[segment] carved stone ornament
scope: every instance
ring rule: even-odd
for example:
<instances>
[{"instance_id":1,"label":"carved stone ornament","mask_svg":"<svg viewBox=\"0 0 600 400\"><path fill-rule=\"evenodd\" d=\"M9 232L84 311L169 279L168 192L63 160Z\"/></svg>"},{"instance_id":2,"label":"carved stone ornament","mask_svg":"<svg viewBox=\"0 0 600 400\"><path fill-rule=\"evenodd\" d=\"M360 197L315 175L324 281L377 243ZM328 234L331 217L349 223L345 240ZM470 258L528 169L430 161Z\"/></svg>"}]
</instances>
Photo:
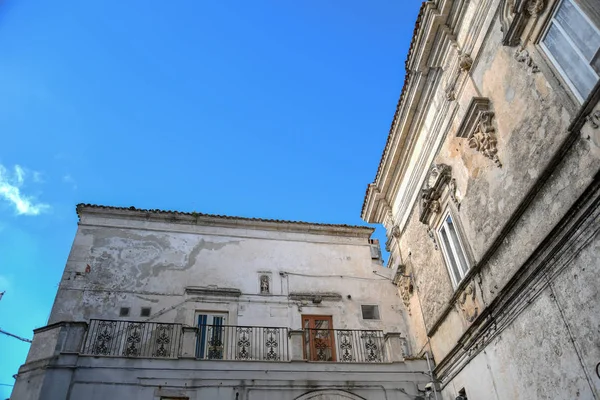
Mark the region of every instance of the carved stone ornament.
<instances>
[{"instance_id":1,"label":"carved stone ornament","mask_svg":"<svg viewBox=\"0 0 600 400\"><path fill-rule=\"evenodd\" d=\"M399 266L394 278L394 282L399 288L400 295L408 313L410 316L410 299L414 291L414 287L412 282L412 278L410 275L406 275L406 272L404 266Z\"/></svg>"},{"instance_id":2,"label":"carved stone ornament","mask_svg":"<svg viewBox=\"0 0 600 400\"><path fill-rule=\"evenodd\" d=\"M480 307L476 297L476 286L474 281L471 281L467 287L466 287L461 295L458 300L458 304L467 322L472 323L476 319L479 314L479 309Z\"/></svg>"},{"instance_id":3,"label":"carved stone ornament","mask_svg":"<svg viewBox=\"0 0 600 400\"><path fill-rule=\"evenodd\" d=\"M427 224L431 215L434 214L439 213L441 206L439 200L446 185L450 182L451 176L451 167L444 164L434 164L431 169L428 175L423 188L421 190L421 194L420 205L421 211L419 219L422 223Z\"/></svg>"},{"instance_id":4,"label":"carved stone ornament","mask_svg":"<svg viewBox=\"0 0 600 400\"><path fill-rule=\"evenodd\" d=\"M530 16L535 16L542 12L544 10L546 3L545 5L545 0L529 0L525 2L525 8Z\"/></svg>"},{"instance_id":5,"label":"carved stone ornament","mask_svg":"<svg viewBox=\"0 0 600 400\"><path fill-rule=\"evenodd\" d=\"M494 162L497 167L503 167L497 155L497 141L495 137L495 129L493 126L492 121L494 114L490 109L490 104L489 99L485 98L477 97L473 98L457 131L457 137L466 138L470 148L474 149Z\"/></svg>"},{"instance_id":6,"label":"carved stone ornament","mask_svg":"<svg viewBox=\"0 0 600 400\"><path fill-rule=\"evenodd\" d=\"M463 53L459 55L459 66L461 71L468 71L472 68L473 60L469 54Z\"/></svg>"},{"instance_id":7,"label":"carved stone ornament","mask_svg":"<svg viewBox=\"0 0 600 400\"><path fill-rule=\"evenodd\" d=\"M385 245L386 251L390 252L391 248L392 240L400 238L401 233L400 229L398 225L393 225L388 231L388 238L386 241Z\"/></svg>"},{"instance_id":8,"label":"carved stone ornament","mask_svg":"<svg viewBox=\"0 0 600 400\"><path fill-rule=\"evenodd\" d=\"M427 229L427 233L429 237L432 241L434 245L434 249L437 251L438 250L438 246L437 241L435 237L435 235L433 231L429 226Z\"/></svg>"},{"instance_id":9,"label":"carved stone ornament","mask_svg":"<svg viewBox=\"0 0 600 400\"><path fill-rule=\"evenodd\" d=\"M600 110L596 110L588 115L586 119L592 127L594 129L598 129L600 126Z\"/></svg>"},{"instance_id":10,"label":"carved stone ornament","mask_svg":"<svg viewBox=\"0 0 600 400\"><path fill-rule=\"evenodd\" d=\"M530 17L535 16L543 12L546 6L545 0L502 0L502 6L500 16L501 29L503 33L502 44L508 46L517 46L521 41L521 37Z\"/></svg>"},{"instance_id":11,"label":"carved stone ornament","mask_svg":"<svg viewBox=\"0 0 600 400\"><path fill-rule=\"evenodd\" d=\"M539 72L539 68L532 59L528 51L523 46L519 46L516 50L514 54L515 60L519 62L524 64L529 74Z\"/></svg>"},{"instance_id":12,"label":"carved stone ornament","mask_svg":"<svg viewBox=\"0 0 600 400\"><path fill-rule=\"evenodd\" d=\"M457 189L456 179L452 178L449 183L449 194L451 199L456 206L459 211L460 209L460 203L458 200L456 195Z\"/></svg>"},{"instance_id":13,"label":"carved stone ornament","mask_svg":"<svg viewBox=\"0 0 600 400\"><path fill-rule=\"evenodd\" d=\"M269 276L265 274L260 276L260 294L270 294L270 281Z\"/></svg>"}]
</instances>

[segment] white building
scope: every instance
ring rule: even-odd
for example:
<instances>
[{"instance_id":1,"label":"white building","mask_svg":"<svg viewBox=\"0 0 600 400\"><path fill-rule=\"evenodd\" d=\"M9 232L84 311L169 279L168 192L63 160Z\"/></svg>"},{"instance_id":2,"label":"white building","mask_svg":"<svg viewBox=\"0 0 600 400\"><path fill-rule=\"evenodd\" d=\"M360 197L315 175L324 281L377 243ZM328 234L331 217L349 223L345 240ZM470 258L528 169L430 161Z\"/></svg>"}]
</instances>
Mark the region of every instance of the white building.
<instances>
[{"instance_id":1,"label":"white building","mask_svg":"<svg viewBox=\"0 0 600 400\"><path fill-rule=\"evenodd\" d=\"M367 227L253 219L197 214L78 205L79 225L47 327L37 329L27 360L20 370L11 399L300 399L402 399L419 394L431 379L426 360L406 360L408 348L404 307L398 300L388 269L382 267L378 243L370 239L373 230Z\"/></svg>"}]
</instances>

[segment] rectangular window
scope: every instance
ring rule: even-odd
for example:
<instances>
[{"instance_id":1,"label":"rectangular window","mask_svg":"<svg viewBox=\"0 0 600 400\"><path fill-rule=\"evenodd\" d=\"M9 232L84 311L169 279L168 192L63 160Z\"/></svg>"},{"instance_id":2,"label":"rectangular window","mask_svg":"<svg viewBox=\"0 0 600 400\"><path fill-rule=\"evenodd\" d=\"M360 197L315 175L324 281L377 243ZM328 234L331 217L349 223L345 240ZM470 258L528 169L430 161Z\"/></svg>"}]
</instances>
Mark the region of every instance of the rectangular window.
<instances>
[{"instance_id":1,"label":"rectangular window","mask_svg":"<svg viewBox=\"0 0 600 400\"><path fill-rule=\"evenodd\" d=\"M445 216L438 230L442 252L454 287L457 287L468 271L469 267L466 255L457 230L453 220L449 212Z\"/></svg>"},{"instance_id":2,"label":"rectangular window","mask_svg":"<svg viewBox=\"0 0 600 400\"><path fill-rule=\"evenodd\" d=\"M140 312L140 316L143 317L149 317L151 314L151 308L149 307L142 307Z\"/></svg>"},{"instance_id":3,"label":"rectangular window","mask_svg":"<svg viewBox=\"0 0 600 400\"><path fill-rule=\"evenodd\" d=\"M197 325L198 329L196 349L196 357L202 359L223 359L225 350L225 345L226 341L225 334L225 326L227 322L227 314L197 314Z\"/></svg>"},{"instance_id":4,"label":"rectangular window","mask_svg":"<svg viewBox=\"0 0 600 400\"><path fill-rule=\"evenodd\" d=\"M377 305L361 305L362 315L363 319L368 320L378 320L380 319L378 307Z\"/></svg>"},{"instance_id":5,"label":"rectangular window","mask_svg":"<svg viewBox=\"0 0 600 400\"><path fill-rule=\"evenodd\" d=\"M572 0L562 0L551 20L550 24L541 43L542 47L546 52L563 77L568 83L580 101L585 100L599 79L600 73L600 31L576 3Z\"/></svg>"}]
</instances>

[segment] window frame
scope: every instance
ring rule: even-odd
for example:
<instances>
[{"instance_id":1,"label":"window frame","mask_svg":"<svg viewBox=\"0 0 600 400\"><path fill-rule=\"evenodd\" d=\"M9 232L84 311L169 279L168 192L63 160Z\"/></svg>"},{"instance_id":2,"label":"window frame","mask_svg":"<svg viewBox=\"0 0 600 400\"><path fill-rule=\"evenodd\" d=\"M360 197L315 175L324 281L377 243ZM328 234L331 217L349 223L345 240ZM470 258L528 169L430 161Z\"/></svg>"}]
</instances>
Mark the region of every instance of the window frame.
<instances>
[{"instance_id":1,"label":"window frame","mask_svg":"<svg viewBox=\"0 0 600 400\"><path fill-rule=\"evenodd\" d=\"M568 42L570 46L578 55L582 60L586 60L586 68L598 77L596 84L600 78L600 72L595 70L591 65L596 57L600 57L600 45L591 61L587 60L578 47L565 31L561 24L556 20L556 16L560 8L565 2L569 2L600 36L600 28L575 0L559 0L556 5L544 28L539 40L538 45L542 49L544 54L549 60L552 67L557 71L560 78L566 85L580 104L583 103L589 94L584 98L569 77L565 71L558 62L552 52L545 43L548 33L553 24L554 24Z\"/></svg>"},{"instance_id":2,"label":"window frame","mask_svg":"<svg viewBox=\"0 0 600 400\"><path fill-rule=\"evenodd\" d=\"M436 230L437 239L452 285L454 289L458 288L460 284L468 274L472 266L472 264L460 229L458 225L457 219L448 207L442 215L442 217L438 223ZM449 234L449 226L447 223L447 218L451 219L456 238L458 242L457 245ZM447 249L442 236L442 229L446 228L447 232L448 242L452 248ZM454 261L458 269L458 277L453 273L452 261ZM459 255L456 251L460 250L466 265L462 266ZM451 260L448 250L452 252L455 257Z\"/></svg>"}]
</instances>

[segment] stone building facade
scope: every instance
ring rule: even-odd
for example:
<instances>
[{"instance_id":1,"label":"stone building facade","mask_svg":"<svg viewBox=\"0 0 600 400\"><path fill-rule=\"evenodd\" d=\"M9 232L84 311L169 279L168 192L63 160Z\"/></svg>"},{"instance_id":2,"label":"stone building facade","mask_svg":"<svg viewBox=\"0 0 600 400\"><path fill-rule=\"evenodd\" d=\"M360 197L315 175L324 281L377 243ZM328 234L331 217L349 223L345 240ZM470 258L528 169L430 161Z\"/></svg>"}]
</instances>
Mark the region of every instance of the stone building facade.
<instances>
[{"instance_id":1,"label":"stone building facade","mask_svg":"<svg viewBox=\"0 0 600 400\"><path fill-rule=\"evenodd\" d=\"M596 0L432 0L422 4L406 64L407 75L375 179L368 187L362 211L364 221L385 225L390 268L397 272L397 289L407 311L412 350L416 354L430 353L435 360L435 372L442 399L596 399L600 397L600 236L600 114L598 77L600 72L600 2Z\"/></svg>"},{"instance_id":2,"label":"stone building facade","mask_svg":"<svg viewBox=\"0 0 600 400\"><path fill-rule=\"evenodd\" d=\"M378 242L370 239L373 228L217 216L200 214L81 205L77 207L80 222L47 326L34 331L34 339L25 364L20 369L11 399L231 399L405 399L406 394L418 395L432 379L426 360L409 358L408 349L416 346L408 342L406 313L391 282L390 270L383 266Z\"/></svg>"}]
</instances>

